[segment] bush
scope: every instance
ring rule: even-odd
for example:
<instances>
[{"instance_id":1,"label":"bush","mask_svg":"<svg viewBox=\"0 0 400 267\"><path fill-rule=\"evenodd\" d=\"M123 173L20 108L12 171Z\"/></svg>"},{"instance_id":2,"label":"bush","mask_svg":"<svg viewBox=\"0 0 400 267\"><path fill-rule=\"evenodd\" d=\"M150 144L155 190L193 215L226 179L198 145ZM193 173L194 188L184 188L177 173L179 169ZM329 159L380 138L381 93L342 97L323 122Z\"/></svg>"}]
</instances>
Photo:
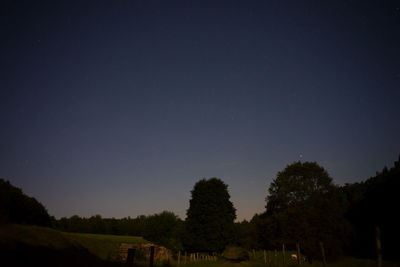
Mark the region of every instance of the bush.
<instances>
[{"instance_id":1,"label":"bush","mask_svg":"<svg viewBox=\"0 0 400 267\"><path fill-rule=\"evenodd\" d=\"M248 252L244 249L240 247L234 246L228 246L224 251L222 255L226 260L233 261L244 261L249 259L249 257Z\"/></svg>"}]
</instances>

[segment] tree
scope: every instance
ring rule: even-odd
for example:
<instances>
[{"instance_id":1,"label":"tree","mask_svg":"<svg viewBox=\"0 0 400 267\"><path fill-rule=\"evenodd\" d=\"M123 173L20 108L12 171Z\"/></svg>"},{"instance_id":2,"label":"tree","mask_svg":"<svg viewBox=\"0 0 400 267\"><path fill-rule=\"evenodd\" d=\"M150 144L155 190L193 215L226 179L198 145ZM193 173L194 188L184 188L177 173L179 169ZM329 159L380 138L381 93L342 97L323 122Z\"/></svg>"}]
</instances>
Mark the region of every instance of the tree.
<instances>
[{"instance_id":1,"label":"tree","mask_svg":"<svg viewBox=\"0 0 400 267\"><path fill-rule=\"evenodd\" d=\"M234 244L237 246L244 248L248 250L254 249L259 247L257 243L258 238L258 234L256 231L255 224L246 220L243 220L245 221L235 223L235 240ZM254 215L254 217L256 216L258 215Z\"/></svg>"},{"instance_id":2,"label":"tree","mask_svg":"<svg viewBox=\"0 0 400 267\"><path fill-rule=\"evenodd\" d=\"M327 193L332 191L335 187L332 182L332 179L323 167L314 162L305 162L303 163L299 161L287 166L284 170L278 173L276 179L271 184L269 188L269 194L266 200L268 205L266 207L268 215L287 208L291 205L301 202L313 196Z\"/></svg>"},{"instance_id":3,"label":"tree","mask_svg":"<svg viewBox=\"0 0 400 267\"><path fill-rule=\"evenodd\" d=\"M21 189L13 186L7 181L0 179L0 223L9 223L30 224L44 226L51 226L51 218L48 213L44 206L34 198L30 197L23 193Z\"/></svg>"},{"instance_id":4,"label":"tree","mask_svg":"<svg viewBox=\"0 0 400 267\"><path fill-rule=\"evenodd\" d=\"M324 242L327 256L331 260L343 256L343 248L346 244L350 226L344 216L347 205L344 197L341 193L338 187L334 185L332 179L324 168L320 166L315 162L296 162L286 167L283 171L278 172L276 179L271 183L267 199L266 212L263 219L258 224L264 233L264 238L265 245L278 247L282 243L294 246L296 242L301 242L301 247L303 252L310 260L321 257L319 245L320 241Z\"/></svg>"},{"instance_id":5,"label":"tree","mask_svg":"<svg viewBox=\"0 0 400 267\"><path fill-rule=\"evenodd\" d=\"M236 216L236 211L231 201L228 191L228 187L224 182L217 178L201 179L196 183L191 193L190 207L187 211L185 245L186 249L190 251L217 251L222 252L227 245L233 240L234 222Z\"/></svg>"},{"instance_id":6,"label":"tree","mask_svg":"<svg viewBox=\"0 0 400 267\"><path fill-rule=\"evenodd\" d=\"M375 176L359 183L347 184L341 188L344 193L347 197L350 206L347 212L346 216L353 226L356 233L349 247L349 251L353 256L368 258L375 258L376 249L375 236L376 227L380 228L382 234L381 237L384 249L383 257L387 260L399 260L400 258L397 247L400 236L398 229L400 222L399 217L394 215L396 209L395 205L400 202L400 197L398 192L400 187L400 155L398 161L394 161L394 166L390 168L384 167L381 172L377 172Z\"/></svg>"},{"instance_id":7,"label":"tree","mask_svg":"<svg viewBox=\"0 0 400 267\"><path fill-rule=\"evenodd\" d=\"M180 240L181 236L181 228L182 222L177 215L172 212L167 211L163 211L162 213L151 215L146 218L145 226L145 230L143 236L146 239L153 242L164 246L175 251L181 250L182 246Z\"/></svg>"}]
</instances>

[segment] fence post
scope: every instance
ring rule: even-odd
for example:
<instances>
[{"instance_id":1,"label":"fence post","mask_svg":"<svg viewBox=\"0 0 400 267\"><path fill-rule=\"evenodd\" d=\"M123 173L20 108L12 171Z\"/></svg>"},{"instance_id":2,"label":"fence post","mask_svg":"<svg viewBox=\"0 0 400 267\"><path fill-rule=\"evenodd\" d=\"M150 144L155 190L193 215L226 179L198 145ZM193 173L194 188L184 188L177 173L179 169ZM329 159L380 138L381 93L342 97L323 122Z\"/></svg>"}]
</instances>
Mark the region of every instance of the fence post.
<instances>
[{"instance_id":1,"label":"fence post","mask_svg":"<svg viewBox=\"0 0 400 267\"><path fill-rule=\"evenodd\" d=\"M266 266L267 264L266 251L265 250L263 251L264 255L264 262Z\"/></svg>"},{"instance_id":2,"label":"fence post","mask_svg":"<svg viewBox=\"0 0 400 267\"><path fill-rule=\"evenodd\" d=\"M155 247L153 246L151 246L150 249L150 261L149 266L152 267L154 266L154 251Z\"/></svg>"},{"instance_id":3,"label":"fence post","mask_svg":"<svg viewBox=\"0 0 400 267\"><path fill-rule=\"evenodd\" d=\"M128 266L132 266L134 265L135 249L131 248L128 248L128 253L126 261L126 263Z\"/></svg>"},{"instance_id":4,"label":"fence post","mask_svg":"<svg viewBox=\"0 0 400 267\"><path fill-rule=\"evenodd\" d=\"M382 267L382 255L381 238L381 232L379 227L376 227L376 240L377 258L377 267Z\"/></svg>"},{"instance_id":5,"label":"fence post","mask_svg":"<svg viewBox=\"0 0 400 267\"><path fill-rule=\"evenodd\" d=\"M271 253L267 252L268 254L268 258L269 266L271 267L272 265L272 254L271 256L272 252L271 250Z\"/></svg>"},{"instance_id":6,"label":"fence post","mask_svg":"<svg viewBox=\"0 0 400 267\"><path fill-rule=\"evenodd\" d=\"M180 263L181 251L178 251L178 266L180 266Z\"/></svg>"},{"instance_id":7,"label":"fence post","mask_svg":"<svg viewBox=\"0 0 400 267\"><path fill-rule=\"evenodd\" d=\"M298 265L302 264L301 263L301 260L300 247L299 243L296 244L297 252L297 257Z\"/></svg>"},{"instance_id":8,"label":"fence post","mask_svg":"<svg viewBox=\"0 0 400 267\"><path fill-rule=\"evenodd\" d=\"M326 267L326 259L324 247L323 242L320 242L320 245L322 257L323 263L323 267Z\"/></svg>"},{"instance_id":9,"label":"fence post","mask_svg":"<svg viewBox=\"0 0 400 267\"><path fill-rule=\"evenodd\" d=\"M285 266L285 262L286 264L285 259L286 261L285 256L286 258L285 253L285 244L282 244L282 252L283 262L283 266Z\"/></svg>"},{"instance_id":10,"label":"fence post","mask_svg":"<svg viewBox=\"0 0 400 267\"><path fill-rule=\"evenodd\" d=\"M187 253L185 250L184 259L184 263L186 266L187 260Z\"/></svg>"},{"instance_id":11,"label":"fence post","mask_svg":"<svg viewBox=\"0 0 400 267\"><path fill-rule=\"evenodd\" d=\"M170 259L168 253L166 255L167 262L167 266L171 265L170 264Z\"/></svg>"}]
</instances>

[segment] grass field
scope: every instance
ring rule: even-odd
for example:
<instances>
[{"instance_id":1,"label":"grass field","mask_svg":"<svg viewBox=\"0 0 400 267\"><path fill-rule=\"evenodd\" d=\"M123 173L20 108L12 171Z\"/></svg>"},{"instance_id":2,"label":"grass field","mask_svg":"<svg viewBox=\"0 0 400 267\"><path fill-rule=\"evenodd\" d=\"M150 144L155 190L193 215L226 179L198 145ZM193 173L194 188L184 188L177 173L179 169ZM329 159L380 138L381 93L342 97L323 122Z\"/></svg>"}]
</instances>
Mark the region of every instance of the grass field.
<instances>
[{"instance_id":1,"label":"grass field","mask_svg":"<svg viewBox=\"0 0 400 267\"><path fill-rule=\"evenodd\" d=\"M89 252L104 260L108 260L115 261L118 257L120 244L122 243L143 244L148 242L141 237L131 236L104 235L100 234L94 234L72 233L61 233L69 240L89 250Z\"/></svg>"},{"instance_id":2,"label":"grass field","mask_svg":"<svg viewBox=\"0 0 400 267\"><path fill-rule=\"evenodd\" d=\"M189 263L185 265L180 265L187 267L278 267L276 266L282 267L284 265L280 262L276 265L273 263L265 265L263 261L253 260L242 262L231 262L223 260L219 260L215 262L206 262L198 261L200 262ZM363 259L347 258L340 261L333 263L328 263L326 267L376 267L376 262L373 260ZM302 263L300 266L307 267L321 267L323 266L322 262L314 261L313 264L306 263ZM383 261L383 267L400 267L400 262L395 262ZM295 261L292 260L288 262L287 261L285 267L295 267L299 266Z\"/></svg>"},{"instance_id":3,"label":"grass field","mask_svg":"<svg viewBox=\"0 0 400 267\"><path fill-rule=\"evenodd\" d=\"M0 241L2 245L12 248L19 244L23 244L28 246L41 247L49 247L55 249L63 249L68 248L74 245L62 232L53 229L42 227L35 226L15 225L11 225L1 225L0 230Z\"/></svg>"},{"instance_id":4,"label":"grass field","mask_svg":"<svg viewBox=\"0 0 400 267\"><path fill-rule=\"evenodd\" d=\"M278 251L277 254L277 260L275 261L275 251L267 251L266 255L267 257L267 264L265 264L264 258L263 251L256 251L254 257L252 251L250 254L252 257L247 263L248 266L255 267L283 267L298 266L297 261L291 258L290 254L296 254L296 251L286 251L285 256L285 265L283 265L283 261L282 252ZM335 262L331 262L327 263L327 267L376 267L376 261L368 259L346 258ZM318 261L314 261L311 265L307 262L302 262L300 266L307 267L323 267L322 262ZM400 267L400 262L383 261L383 267Z\"/></svg>"},{"instance_id":5,"label":"grass field","mask_svg":"<svg viewBox=\"0 0 400 267\"><path fill-rule=\"evenodd\" d=\"M2 248L6 248L10 250L17 249L23 244L31 249L41 247L53 251L63 251L67 253L62 256L69 255L70 251L83 250L103 260L112 261L117 260L120 243L126 243L141 244L149 242L140 237L92 234L72 233L63 232L48 228L35 226L13 225L2 225L0 228L0 244ZM250 260L245 262L235 263L220 259L213 262L201 261L184 264L182 260L181 266L190 267L270 267L274 266L275 260L274 251L267 251L267 265L265 265L263 251L257 251L254 256L250 251ZM377 265L374 260L347 258L335 263L328 263L327 267L372 267ZM293 251L286 251L286 266L297 266L296 261L290 258L290 255L296 253ZM383 261L383 267L400 267L400 262L393 262ZM308 266L319 267L323 266L321 262L316 261L311 265L303 262L301 266L308 267ZM283 266L281 252L277 252L277 266ZM177 266L176 261L171 261L171 266ZM44 250L38 250L39 253Z\"/></svg>"},{"instance_id":6,"label":"grass field","mask_svg":"<svg viewBox=\"0 0 400 267\"><path fill-rule=\"evenodd\" d=\"M97 234L67 233L44 227L20 225L2 225L0 228L0 243L3 247L14 248L18 245L23 244L30 247L39 247L48 248L56 250L64 250L73 248L80 249L84 249L88 251L92 254L103 260L116 261L118 257L120 243L129 243L138 244L149 243L141 237L131 236L101 235Z\"/></svg>"}]
</instances>

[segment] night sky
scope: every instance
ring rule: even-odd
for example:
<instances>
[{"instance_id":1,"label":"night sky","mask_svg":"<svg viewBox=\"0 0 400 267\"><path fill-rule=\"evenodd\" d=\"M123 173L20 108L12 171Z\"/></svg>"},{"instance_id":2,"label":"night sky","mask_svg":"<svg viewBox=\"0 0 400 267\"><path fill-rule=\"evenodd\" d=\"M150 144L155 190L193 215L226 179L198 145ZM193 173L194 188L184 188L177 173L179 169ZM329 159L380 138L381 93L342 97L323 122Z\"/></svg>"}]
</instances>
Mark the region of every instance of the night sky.
<instances>
[{"instance_id":1,"label":"night sky","mask_svg":"<svg viewBox=\"0 0 400 267\"><path fill-rule=\"evenodd\" d=\"M39 200L55 218L74 215L85 216L122 217L154 214L168 209L184 219L193 186L200 178L219 177L228 185L231 198L237 210L238 220L247 219L264 210L268 187L278 172L294 161L316 161L325 168L338 185L365 180L397 160L400 150L400 2L393 1L93 1L9 1L0 3L0 126L0 176Z\"/></svg>"}]
</instances>

